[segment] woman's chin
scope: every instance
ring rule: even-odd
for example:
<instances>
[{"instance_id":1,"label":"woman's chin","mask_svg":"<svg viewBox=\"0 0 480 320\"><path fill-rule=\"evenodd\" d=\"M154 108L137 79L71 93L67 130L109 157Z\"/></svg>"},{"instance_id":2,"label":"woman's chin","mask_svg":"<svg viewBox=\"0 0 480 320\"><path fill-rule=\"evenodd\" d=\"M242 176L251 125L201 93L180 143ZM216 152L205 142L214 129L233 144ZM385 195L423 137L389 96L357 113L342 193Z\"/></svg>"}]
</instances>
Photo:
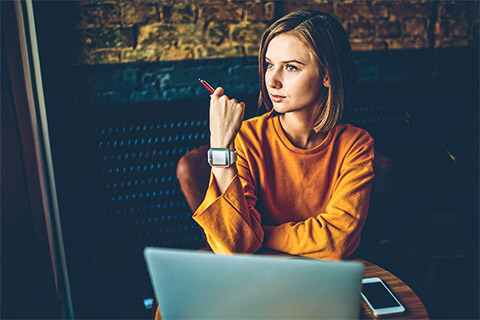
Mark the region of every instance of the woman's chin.
<instances>
[{"instance_id":1,"label":"woman's chin","mask_svg":"<svg viewBox=\"0 0 480 320\"><path fill-rule=\"evenodd\" d=\"M273 110L277 113L285 113L286 110L284 110L286 109L281 107L283 106L276 104L278 105L274 104L273 105Z\"/></svg>"}]
</instances>

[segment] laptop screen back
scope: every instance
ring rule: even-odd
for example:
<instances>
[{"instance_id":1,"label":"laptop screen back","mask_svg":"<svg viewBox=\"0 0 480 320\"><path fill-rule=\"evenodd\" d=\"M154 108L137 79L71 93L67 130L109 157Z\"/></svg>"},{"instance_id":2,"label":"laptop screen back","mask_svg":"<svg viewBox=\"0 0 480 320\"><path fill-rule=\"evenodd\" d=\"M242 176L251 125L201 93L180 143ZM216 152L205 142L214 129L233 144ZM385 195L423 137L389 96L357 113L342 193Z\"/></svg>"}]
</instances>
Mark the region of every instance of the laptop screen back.
<instances>
[{"instance_id":1,"label":"laptop screen back","mask_svg":"<svg viewBox=\"0 0 480 320\"><path fill-rule=\"evenodd\" d=\"M170 249L146 248L144 252L150 276L163 319L302 319L354 319L359 317L361 281L364 269L360 262L336 262L265 256L237 255L216 255L212 253Z\"/></svg>"}]
</instances>

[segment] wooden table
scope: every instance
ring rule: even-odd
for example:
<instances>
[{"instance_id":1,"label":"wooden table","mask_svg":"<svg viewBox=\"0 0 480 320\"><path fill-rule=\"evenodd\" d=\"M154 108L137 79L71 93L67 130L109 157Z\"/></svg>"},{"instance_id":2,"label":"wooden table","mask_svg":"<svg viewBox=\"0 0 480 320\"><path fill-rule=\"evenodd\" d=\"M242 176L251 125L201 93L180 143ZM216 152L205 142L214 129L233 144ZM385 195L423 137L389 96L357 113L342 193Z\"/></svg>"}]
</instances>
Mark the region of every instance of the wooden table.
<instances>
[{"instance_id":1,"label":"wooden table","mask_svg":"<svg viewBox=\"0 0 480 320\"><path fill-rule=\"evenodd\" d=\"M383 319L396 319L394 320L413 319L420 320L429 318L428 314L422 302L421 301L412 289L396 276L379 266L362 259L354 259L364 264L365 268L364 278L377 277L383 280L390 289L404 306L406 310L405 312L399 315L381 317ZM360 313L360 319L376 319L363 301L362 302ZM162 320L160 309L154 305L154 320ZM277 254L273 253L273 255L286 256L285 254ZM261 254L272 255L271 252Z\"/></svg>"},{"instance_id":2,"label":"wooden table","mask_svg":"<svg viewBox=\"0 0 480 320\"><path fill-rule=\"evenodd\" d=\"M396 320L407 319L429 319L428 314L423 304L413 290L400 279L386 270L374 264L364 260L356 259L365 265L365 271L364 278L377 277L383 280L389 288L396 296L404 306L406 310L404 313L394 316L390 316L387 318ZM362 304L360 314L360 319L376 319L362 300Z\"/></svg>"}]
</instances>

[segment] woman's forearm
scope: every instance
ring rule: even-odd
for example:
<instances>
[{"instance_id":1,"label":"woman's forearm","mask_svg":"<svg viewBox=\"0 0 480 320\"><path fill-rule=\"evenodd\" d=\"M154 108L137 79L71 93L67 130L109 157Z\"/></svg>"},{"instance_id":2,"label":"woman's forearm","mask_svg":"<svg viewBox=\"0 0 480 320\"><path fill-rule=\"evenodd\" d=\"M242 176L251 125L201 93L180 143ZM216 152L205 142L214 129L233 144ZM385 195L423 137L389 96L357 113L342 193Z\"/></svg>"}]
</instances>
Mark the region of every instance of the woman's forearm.
<instances>
[{"instance_id":1,"label":"woman's forearm","mask_svg":"<svg viewBox=\"0 0 480 320\"><path fill-rule=\"evenodd\" d=\"M210 107L210 148L225 148L230 150L234 150L234 140L241 126L244 115L245 104L242 102L239 103L236 99L232 99L225 95L223 88L219 87L215 91L211 96ZM223 194L237 173L236 165L234 164L231 166L226 168L220 167L212 167L212 171L216 181L220 193Z\"/></svg>"}]
</instances>

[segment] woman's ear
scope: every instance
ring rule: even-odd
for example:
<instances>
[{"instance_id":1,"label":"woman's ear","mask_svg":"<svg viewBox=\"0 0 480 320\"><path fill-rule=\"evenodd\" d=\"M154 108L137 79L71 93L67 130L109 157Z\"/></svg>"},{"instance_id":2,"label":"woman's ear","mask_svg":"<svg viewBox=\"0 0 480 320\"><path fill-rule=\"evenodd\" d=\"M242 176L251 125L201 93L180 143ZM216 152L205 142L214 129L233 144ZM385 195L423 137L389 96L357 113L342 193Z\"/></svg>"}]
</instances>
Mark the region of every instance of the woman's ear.
<instances>
[{"instance_id":1,"label":"woman's ear","mask_svg":"<svg viewBox=\"0 0 480 320\"><path fill-rule=\"evenodd\" d=\"M328 88L330 87L330 82L328 76L329 75L325 75L324 79L323 80L323 85Z\"/></svg>"}]
</instances>

